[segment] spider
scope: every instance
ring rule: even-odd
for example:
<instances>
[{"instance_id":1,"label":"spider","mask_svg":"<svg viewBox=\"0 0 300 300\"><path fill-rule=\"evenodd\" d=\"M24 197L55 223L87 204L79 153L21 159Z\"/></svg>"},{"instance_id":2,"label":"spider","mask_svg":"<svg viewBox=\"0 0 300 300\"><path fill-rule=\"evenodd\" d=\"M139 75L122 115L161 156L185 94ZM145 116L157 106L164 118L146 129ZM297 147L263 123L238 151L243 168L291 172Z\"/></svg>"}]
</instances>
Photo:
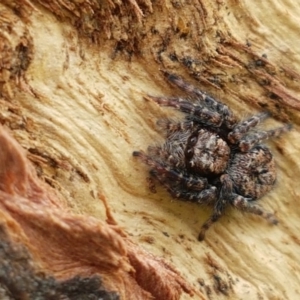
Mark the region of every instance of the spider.
<instances>
[{"instance_id":1,"label":"spider","mask_svg":"<svg viewBox=\"0 0 300 300\"><path fill-rule=\"evenodd\" d=\"M241 121L235 116L228 106L213 98L204 92L185 82L181 77L168 73L164 73L169 81L191 95L188 99L177 97L161 97L147 96L152 100L162 106L172 107L184 113L186 117L181 121L166 119L159 120L157 124L165 131L165 142L161 145L149 146L147 153L140 151L134 151L133 156L137 157L144 163L150 166L150 175L166 188L171 195L175 198L213 206L213 211L210 217L203 224L198 237L201 242L204 238L206 230L223 215L226 207L230 205L240 210L261 216L273 224L279 223L273 213L267 212L257 204L256 200L260 199L273 188L276 180L276 171L273 155L265 145L261 144L263 140L274 138L291 129L291 124L265 131L253 130L259 123L269 117L268 112L263 112Z\"/></svg>"}]
</instances>

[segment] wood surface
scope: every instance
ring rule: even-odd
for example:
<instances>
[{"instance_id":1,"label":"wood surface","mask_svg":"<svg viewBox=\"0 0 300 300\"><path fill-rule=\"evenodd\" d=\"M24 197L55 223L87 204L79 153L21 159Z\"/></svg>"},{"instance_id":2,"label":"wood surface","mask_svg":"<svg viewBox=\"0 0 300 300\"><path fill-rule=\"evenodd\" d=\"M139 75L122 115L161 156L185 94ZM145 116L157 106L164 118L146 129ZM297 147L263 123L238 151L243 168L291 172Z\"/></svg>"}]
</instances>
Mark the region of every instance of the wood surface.
<instances>
[{"instance_id":1,"label":"wood surface","mask_svg":"<svg viewBox=\"0 0 300 300\"><path fill-rule=\"evenodd\" d=\"M170 294L163 294L135 278L143 292L132 289L132 296L137 293L135 299L150 299L150 294L158 299L295 299L300 297L299 180L300 176L300 136L299 132L300 114L300 38L300 6L297 1L235 1L231 0L207 1L196 0L144 1L71 1L63 0L35 1L7 0L0 3L0 94L0 122L5 130L23 148L43 187L54 193L58 202L70 215L101 222L104 227L108 212L99 197L106 200L118 227L115 231L129 254L150 256L162 261L158 268L167 269L170 265L179 278L169 284ZM197 238L201 225L210 216L211 209L191 203L175 200L158 184L156 194L150 192L147 180L149 169L132 156L132 150L146 150L148 145L163 142L163 135L156 127L157 119L165 117L180 118L181 114L169 108L164 108L143 98L147 95L183 96L182 92L169 84L161 71L168 71L176 74L230 106L241 119L264 110L269 110L273 117L264 123L264 128L273 128L287 122L293 123L293 130L278 139L267 142L275 157L278 177L275 188L259 202L263 207L275 213L279 220L278 226L269 225L264 219L231 209L208 231L204 242L198 242ZM117 291L126 298L130 293L125 285L118 286L115 281L109 288ZM139 272L131 259L127 271L134 267L138 277L149 276ZM159 273L157 281L164 281L164 273ZM31 242L30 234L24 229L25 234ZM23 222L13 216L18 225Z\"/></svg>"}]
</instances>

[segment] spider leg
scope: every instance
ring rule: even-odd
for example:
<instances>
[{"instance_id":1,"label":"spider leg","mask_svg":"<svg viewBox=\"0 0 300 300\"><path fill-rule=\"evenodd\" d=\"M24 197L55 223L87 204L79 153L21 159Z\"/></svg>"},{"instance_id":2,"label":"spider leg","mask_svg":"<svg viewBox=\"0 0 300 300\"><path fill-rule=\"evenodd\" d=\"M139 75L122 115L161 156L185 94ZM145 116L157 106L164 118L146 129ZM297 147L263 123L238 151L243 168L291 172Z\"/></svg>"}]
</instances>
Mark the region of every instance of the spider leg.
<instances>
[{"instance_id":1,"label":"spider leg","mask_svg":"<svg viewBox=\"0 0 300 300\"><path fill-rule=\"evenodd\" d=\"M210 110L206 107L198 103L193 103L187 100L181 98L169 97L156 97L147 95L147 97L151 99L155 102L162 106L166 106L173 107L183 112L188 114L196 121L202 124L210 125L216 127L220 127L222 123L223 119L221 115L217 112Z\"/></svg>"},{"instance_id":2,"label":"spider leg","mask_svg":"<svg viewBox=\"0 0 300 300\"><path fill-rule=\"evenodd\" d=\"M163 145L149 146L148 149L148 156L155 158L158 158L158 161L165 161L166 164L174 168L185 169L185 145L189 137L189 130L184 133L178 131L174 131L173 133L169 133L167 137L167 141Z\"/></svg>"},{"instance_id":3,"label":"spider leg","mask_svg":"<svg viewBox=\"0 0 300 300\"><path fill-rule=\"evenodd\" d=\"M139 157L141 160L152 168L150 172L151 175L154 176L163 184L168 188L166 182L172 181L172 185L179 185L181 184L187 188L198 191L202 190L207 187L208 183L206 178L190 176L183 173L177 171L157 161L143 153L144 152L134 151L133 156Z\"/></svg>"},{"instance_id":4,"label":"spider leg","mask_svg":"<svg viewBox=\"0 0 300 300\"><path fill-rule=\"evenodd\" d=\"M175 184L169 181L163 180L161 177L157 176L156 177L160 183L164 186L171 195L172 197L177 198L182 200L186 200L200 204L204 204L208 205L214 203L216 198L217 192L216 187L210 186L200 191L191 189L194 187L189 187L189 188L181 186L179 187Z\"/></svg>"},{"instance_id":5,"label":"spider leg","mask_svg":"<svg viewBox=\"0 0 300 300\"><path fill-rule=\"evenodd\" d=\"M239 210L244 211L261 216L273 224L278 224L278 220L276 218L274 214L267 212L262 208L259 205L251 203L252 201L251 202L252 199L242 197L242 196L235 194L233 194L234 197L231 202L232 205Z\"/></svg>"},{"instance_id":6,"label":"spider leg","mask_svg":"<svg viewBox=\"0 0 300 300\"><path fill-rule=\"evenodd\" d=\"M166 130L168 135L176 131L183 131L190 130L194 129L196 125L194 121L190 120L187 120L180 122L173 120L163 118L165 119L159 119L157 122L157 124L161 129Z\"/></svg>"},{"instance_id":7,"label":"spider leg","mask_svg":"<svg viewBox=\"0 0 300 300\"><path fill-rule=\"evenodd\" d=\"M186 200L198 203L199 204L207 204L205 205L213 204L217 198L217 188L213 186L208 188L201 191L193 191L190 189L183 189L182 187L179 189L173 186L170 182L162 181L158 178L158 179L164 186L168 191L174 198L178 198L182 200ZM209 229L209 227L221 217L223 210L218 208L216 204L213 215L203 224L200 232L198 238L199 242L203 240L205 236L205 232Z\"/></svg>"},{"instance_id":8,"label":"spider leg","mask_svg":"<svg viewBox=\"0 0 300 300\"><path fill-rule=\"evenodd\" d=\"M200 241L204 240L206 231L222 216L225 209L226 205L232 194L232 188L233 186L232 181L229 176L229 175L225 174L220 177L220 181L222 185L221 188L220 193L218 197L218 201L215 204L214 208L213 213L208 220L207 219L203 225L202 224L201 230L199 234L198 239Z\"/></svg>"},{"instance_id":9,"label":"spider leg","mask_svg":"<svg viewBox=\"0 0 300 300\"><path fill-rule=\"evenodd\" d=\"M150 157L157 157L161 160L165 160L167 164L168 163L172 165L177 166L176 164L178 161L179 160L177 156L176 155L176 151L175 153L173 152L171 153L167 148L166 150L166 146L156 146L150 145L152 146L148 146L147 151L149 155L147 156ZM145 163L149 165L146 160Z\"/></svg>"},{"instance_id":10,"label":"spider leg","mask_svg":"<svg viewBox=\"0 0 300 300\"><path fill-rule=\"evenodd\" d=\"M187 93L195 95L199 101L209 108L214 109L212 110L216 111L224 117L225 124L226 124L228 128L232 128L232 126L236 123L236 119L233 114L233 113L229 108L228 106L220 102L207 94L196 88L192 85L188 83L187 83L180 77L174 74L172 74L168 72L164 72L165 75L170 82L174 84Z\"/></svg>"},{"instance_id":11,"label":"spider leg","mask_svg":"<svg viewBox=\"0 0 300 300\"><path fill-rule=\"evenodd\" d=\"M285 125L285 126L266 131L261 131L253 133L254 134L247 135L243 138L241 140L238 145L241 151L244 152L248 152L255 145L259 143L264 140L271 138L276 138L280 136L282 134L288 131L292 128L291 124L290 124Z\"/></svg>"},{"instance_id":12,"label":"spider leg","mask_svg":"<svg viewBox=\"0 0 300 300\"><path fill-rule=\"evenodd\" d=\"M223 213L223 209L218 208L217 205L214 207L214 211L212 215L207 219L203 225L202 224L201 230L198 236L198 240L201 241L203 241L204 240L206 231L221 217Z\"/></svg>"},{"instance_id":13,"label":"spider leg","mask_svg":"<svg viewBox=\"0 0 300 300\"><path fill-rule=\"evenodd\" d=\"M269 113L265 112L258 114L247 119L235 125L231 132L228 135L228 140L233 144L237 143L241 138L245 136L245 135L250 129L255 127L256 126L262 121L269 117Z\"/></svg>"}]
</instances>

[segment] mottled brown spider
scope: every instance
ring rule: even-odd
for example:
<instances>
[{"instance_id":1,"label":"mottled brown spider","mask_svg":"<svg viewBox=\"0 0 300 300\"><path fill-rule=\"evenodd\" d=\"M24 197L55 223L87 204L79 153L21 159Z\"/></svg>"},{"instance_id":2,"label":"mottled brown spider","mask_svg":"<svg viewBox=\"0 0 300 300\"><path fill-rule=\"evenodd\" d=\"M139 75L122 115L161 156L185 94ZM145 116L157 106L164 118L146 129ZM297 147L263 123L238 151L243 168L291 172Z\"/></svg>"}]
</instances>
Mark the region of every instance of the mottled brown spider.
<instances>
[{"instance_id":1,"label":"mottled brown spider","mask_svg":"<svg viewBox=\"0 0 300 300\"><path fill-rule=\"evenodd\" d=\"M198 203L212 205L214 210L210 217L202 226L198 239L203 240L207 229L220 218L229 204L237 209L261 216L273 224L279 223L274 214L264 211L255 201L262 197L273 188L276 178L275 162L271 152L266 146L261 144L263 140L274 138L291 129L291 124L267 131L253 130L257 125L270 115L264 112L251 117L241 122L227 106L191 85L185 82L179 77L173 74L165 73L169 81L191 95L191 99L159 97L148 96L161 106L167 106L175 108L185 113L185 119L179 122L169 119L158 120L158 124L166 133L166 139L163 145L155 146L149 146L147 155L141 151L134 151L132 155L137 157L143 162L151 167L150 175L163 185L173 197Z\"/></svg>"}]
</instances>

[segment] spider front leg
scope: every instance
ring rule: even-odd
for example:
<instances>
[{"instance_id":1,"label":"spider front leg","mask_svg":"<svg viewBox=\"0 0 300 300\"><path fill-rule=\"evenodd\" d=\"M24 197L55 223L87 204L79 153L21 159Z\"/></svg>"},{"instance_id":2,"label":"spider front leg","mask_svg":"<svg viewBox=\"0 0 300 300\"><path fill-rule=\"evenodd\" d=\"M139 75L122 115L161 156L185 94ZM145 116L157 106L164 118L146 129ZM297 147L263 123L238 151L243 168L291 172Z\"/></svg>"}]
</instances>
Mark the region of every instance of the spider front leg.
<instances>
[{"instance_id":1,"label":"spider front leg","mask_svg":"<svg viewBox=\"0 0 300 300\"><path fill-rule=\"evenodd\" d=\"M197 125L194 121L190 120L187 119L181 122L179 122L174 120L163 118L165 119L159 119L157 122L157 126L158 124L159 128L167 132L167 136L175 132L189 131L194 130L194 129Z\"/></svg>"},{"instance_id":2,"label":"spider front leg","mask_svg":"<svg viewBox=\"0 0 300 300\"><path fill-rule=\"evenodd\" d=\"M156 97L148 95L146 99L148 98L152 100L162 106L166 106L173 107L185 113L189 114L189 117L202 124L210 125L216 127L220 127L223 121L222 116L217 112L210 110L204 106L199 103L193 103L184 99L180 98L168 97Z\"/></svg>"},{"instance_id":3,"label":"spider front leg","mask_svg":"<svg viewBox=\"0 0 300 300\"><path fill-rule=\"evenodd\" d=\"M241 138L245 136L246 133L252 128L253 128L268 117L269 117L269 113L265 112L251 117L250 118L240 122L234 126L232 130L228 135L228 140L233 144L237 143Z\"/></svg>"},{"instance_id":4,"label":"spider front leg","mask_svg":"<svg viewBox=\"0 0 300 300\"><path fill-rule=\"evenodd\" d=\"M241 152L247 152L251 149L257 144L263 141L264 140L271 138L276 138L283 134L284 133L291 130L292 126L291 124L290 124L285 125L285 126L270 130L266 131L262 131L256 132L252 134L247 135L240 140L239 145L238 143Z\"/></svg>"},{"instance_id":5,"label":"spider front leg","mask_svg":"<svg viewBox=\"0 0 300 300\"><path fill-rule=\"evenodd\" d=\"M236 119L232 112L227 105L224 104L215 99L204 92L196 88L192 85L186 82L180 77L174 74L165 71L164 73L167 78L170 82L174 84L187 93L195 95L199 101L205 105L207 107L217 112L224 117L224 121L225 125L229 128L232 128L235 123L236 123Z\"/></svg>"},{"instance_id":6,"label":"spider front leg","mask_svg":"<svg viewBox=\"0 0 300 300\"><path fill-rule=\"evenodd\" d=\"M160 183L164 186L171 195L173 197L181 200L185 200L190 201L195 203L209 205L214 203L216 199L217 191L215 187L211 186L207 187L207 188L200 191L196 190L192 190L191 188L187 188L179 185L177 185L172 182L167 180L163 180L159 177L156 177Z\"/></svg>"},{"instance_id":7,"label":"spider front leg","mask_svg":"<svg viewBox=\"0 0 300 300\"><path fill-rule=\"evenodd\" d=\"M278 220L276 218L274 214L267 212L262 208L259 205L251 203L254 200L247 198L245 198L239 195L235 194L233 194L234 196L231 203L233 206L239 210L258 215L262 217L268 221L269 222L275 225L278 224Z\"/></svg>"},{"instance_id":8,"label":"spider front leg","mask_svg":"<svg viewBox=\"0 0 300 300\"><path fill-rule=\"evenodd\" d=\"M191 189L195 191L200 191L204 189L208 186L207 180L206 178L190 176L187 175L182 172L178 172L170 167L159 162L142 152L138 151L134 151L132 156L138 157L145 163L151 167L152 167L150 174L155 177L164 185L168 188L167 184L164 183L171 181L173 185L180 185L184 187L182 188L187 188Z\"/></svg>"}]
</instances>

